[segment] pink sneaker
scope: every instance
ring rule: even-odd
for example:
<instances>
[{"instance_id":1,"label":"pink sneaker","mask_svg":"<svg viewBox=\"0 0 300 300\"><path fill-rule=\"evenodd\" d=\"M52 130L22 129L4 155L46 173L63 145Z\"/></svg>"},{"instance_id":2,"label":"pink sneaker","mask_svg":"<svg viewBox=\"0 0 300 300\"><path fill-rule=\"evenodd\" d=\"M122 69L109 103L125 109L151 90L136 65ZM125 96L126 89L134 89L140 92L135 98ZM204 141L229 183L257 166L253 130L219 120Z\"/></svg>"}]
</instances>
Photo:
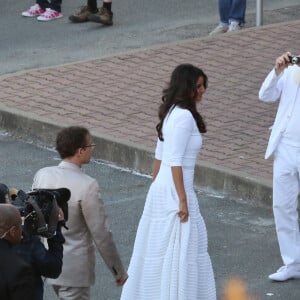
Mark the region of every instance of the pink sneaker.
<instances>
[{"instance_id":1,"label":"pink sneaker","mask_svg":"<svg viewBox=\"0 0 300 300\"><path fill-rule=\"evenodd\" d=\"M38 21L49 21L63 17L62 13L51 9L50 8L46 8L45 12L43 13L38 17L37 18Z\"/></svg>"},{"instance_id":2,"label":"pink sneaker","mask_svg":"<svg viewBox=\"0 0 300 300\"><path fill-rule=\"evenodd\" d=\"M45 10L41 8L38 4L36 4L32 6L26 11L22 12L22 16L27 17L35 17L40 15L44 13L45 11Z\"/></svg>"}]
</instances>

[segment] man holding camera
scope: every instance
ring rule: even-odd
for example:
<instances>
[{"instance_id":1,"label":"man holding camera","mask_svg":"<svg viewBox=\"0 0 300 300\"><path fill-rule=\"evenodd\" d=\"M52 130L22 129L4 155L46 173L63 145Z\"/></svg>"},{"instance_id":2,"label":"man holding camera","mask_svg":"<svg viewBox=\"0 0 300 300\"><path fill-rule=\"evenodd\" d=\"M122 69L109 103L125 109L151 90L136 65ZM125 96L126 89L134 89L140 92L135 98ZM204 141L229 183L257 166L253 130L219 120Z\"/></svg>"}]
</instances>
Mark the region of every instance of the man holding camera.
<instances>
[{"instance_id":1,"label":"man holding camera","mask_svg":"<svg viewBox=\"0 0 300 300\"><path fill-rule=\"evenodd\" d=\"M277 235L281 254L284 266L278 269L276 273L269 275L270 279L276 281L284 281L294 278L300 278L300 238L297 207L298 207L298 198L300 183L300 56L292 56L289 51L276 58L275 67L265 79L259 92L260 101L273 102L280 100L276 117L272 129L265 157L267 159L272 155L274 156L273 171L273 209Z\"/></svg>"},{"instance_id":2,"label":"man holding camera","mask_svg":"<svg viewBox=\"0 0 300 300\"><path fill-rule=\"evenodd\" d=\"M110 271L114 276L116 285L120 286L124 284L128 276L123 266L112 237L97 181L83 172L81 166L90 162L92 151L96 145L92 143L91 135L88 130L82 127L68 127L59 132L56 139L56 149L60 155L62 161L58 166L48 167L39 170L35 176L33 184L33 189L38 188L44 188L53 189L62 187L67 188L71 191L71 197L68 203L69 209L69 213L68 224L69 230L62 230L66 241L64 248L63 265L62 272L58 279L47 281L53 286L54 290L60 299L77 300L85 300L89 299L90 293L90 286L94 284L95 278L94 270L95 266L95 258L94 243Z\"/></svg>"},{"instance_id":3,"label":"man holding camera","mask_svg":"<svg viewBox=\"0 0 300 300\"><path fill-rule=\"evenodd\" d=\"M33 300L33 272L30 266L12 251L12 246L18 243L20 243L22 230L21 225L21 218L18 209L12 205L8 204L0 204L0 299L11 300L17 300L24 299Z\"/></svg>"},{"instance_id":4,"label":"man holding camera","mask_svg":"<svg viewBox=\"0 0 300 300\"><path fill-rule=\"evenodd\" d=\"M15 253L16 253L32 266L34 273L34 296L31 300L43 300L44 288L44 282L43 277L48 278L57 278L60 274L62 269L63 247L64 241L65 241L61 231L62 224L60 219L57 225L56 233L52 236L47 238L47 242L48 248L46 248L42 242L41 237L37 235L32 235L23 229L23 235L21 243L14 246L13 249Z\"/></svg>"},{"instance_id":5,"label":"man holding camera","mask_svg":"<svg viewBox=\"0 0 300 300\"><path fill-rule=\"evenodd\" d=\"M61 232L61 228L64 221L64 212L59 207L58 212L59 212L58 221L55 234L47 239L48 249L46 249L39 236L35 234L34 235L26 230L26 226L22 226L21 235L20 242L13 245L10 249L31 266L33 273L31 281L33 285L32 290L33 294L29 300L43 300L44 285L42 277L56 278L60 275L62 267L63 248L64 238ZM27 196L23 191L18 191L15 189L10 189L4 184L0 183L0 204L6 204L10 202L20 211L24 209L23 206L25 199L25 197L22 202L20 199ZM22 217L26 219L26 216Z\"/></svg>"}]
</instances>

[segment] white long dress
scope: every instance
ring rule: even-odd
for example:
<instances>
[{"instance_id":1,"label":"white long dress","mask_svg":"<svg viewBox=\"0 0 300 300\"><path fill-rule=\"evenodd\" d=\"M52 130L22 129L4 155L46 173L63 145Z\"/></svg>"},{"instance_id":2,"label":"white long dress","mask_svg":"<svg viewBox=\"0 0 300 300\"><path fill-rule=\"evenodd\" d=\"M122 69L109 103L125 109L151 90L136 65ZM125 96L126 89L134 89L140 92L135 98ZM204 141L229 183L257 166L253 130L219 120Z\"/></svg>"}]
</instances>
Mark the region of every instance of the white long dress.
<instances>
[{"instance_id":1,"label":"white long dress","mask_svg":"<svg viewBox=\"0 0 300 300\"><path fill-rule=\"evenodd\" d=\"M198 202L193 186L195 162L202 144L202 139L193 116L188 110L175 107L164 120L163 131L164 142L158 141L155 153L156 159L162 160L159 173L149 189L143 213L139 223L133 251L128 271L129 277L123 288L121 300L216 300L215 282L210 258L207 249L207 234L205 224L199 210ZM184 185L187 197L189 213L188 223L181 223L177 214L179 209L179 200L172 177L171 166L182 166L183 171Z\"/></svg>"}]
</instances>

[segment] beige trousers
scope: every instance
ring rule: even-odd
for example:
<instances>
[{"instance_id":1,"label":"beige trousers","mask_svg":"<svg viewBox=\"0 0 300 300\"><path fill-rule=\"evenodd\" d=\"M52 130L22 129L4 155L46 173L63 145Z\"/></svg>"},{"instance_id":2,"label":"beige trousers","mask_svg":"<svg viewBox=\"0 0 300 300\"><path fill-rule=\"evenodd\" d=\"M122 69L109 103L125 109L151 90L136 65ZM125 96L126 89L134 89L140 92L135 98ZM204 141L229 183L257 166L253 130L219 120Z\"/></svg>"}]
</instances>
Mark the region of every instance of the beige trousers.
<instances>
[{"instance_id":1,"label":"beige trousers","mask_svg":"<svg viewBox=\"0 0 300 300\"><path fill-rule=\"evenodd\" d=\"M54 285L52 286L59 300L89 300L90 296L90 288L88 287L70 287Z\"/></svg>"}]
</instances>

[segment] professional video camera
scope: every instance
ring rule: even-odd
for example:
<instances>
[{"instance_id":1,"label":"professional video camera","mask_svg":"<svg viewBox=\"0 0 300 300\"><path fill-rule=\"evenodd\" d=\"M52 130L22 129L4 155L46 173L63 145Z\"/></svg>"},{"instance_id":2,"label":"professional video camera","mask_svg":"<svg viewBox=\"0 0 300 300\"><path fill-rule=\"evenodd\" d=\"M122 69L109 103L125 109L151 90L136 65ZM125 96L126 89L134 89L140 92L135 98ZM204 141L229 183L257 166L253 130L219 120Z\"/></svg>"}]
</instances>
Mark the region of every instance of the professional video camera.
<instances>
[{"instance_id":1,"label":"professional video camera","mask_svg":"<svg viewBox=\"0 0 300 300\"><path fill-rule=\"evenodd\" d=\"M70 191L66 188L62 188L58 189L35 189L32 191L26 193L20 189L12 198L10 202L18 208L23 218L24 218L23 229L28 235L39 235L47 238L51 238L55 234L59 220L59 208L62 209L64 216L64 221L60 221L61 225L66 227L65 223L68 219L68 206L67 202L71 196Z\"/></svg>"}]
</instances>

